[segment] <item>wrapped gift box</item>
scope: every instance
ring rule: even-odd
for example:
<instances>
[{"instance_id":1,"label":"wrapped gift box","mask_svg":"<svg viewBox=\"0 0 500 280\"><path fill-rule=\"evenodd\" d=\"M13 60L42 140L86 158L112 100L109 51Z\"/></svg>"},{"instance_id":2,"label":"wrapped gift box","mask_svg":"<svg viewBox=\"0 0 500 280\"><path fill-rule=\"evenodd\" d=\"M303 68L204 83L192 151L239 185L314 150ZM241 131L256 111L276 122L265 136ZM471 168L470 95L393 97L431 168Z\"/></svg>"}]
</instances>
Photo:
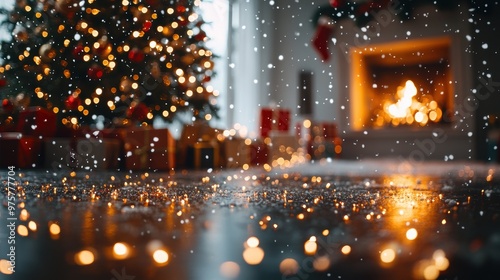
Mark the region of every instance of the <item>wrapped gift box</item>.
<instances>
[{"instance_id":1,"label":"wrapped gift box","mask_svg":"<svg viewBox=\"0 0 500 280\"><path fill-rule=\"evenodd\" d=\"M148 127L134 127L125 130L125 142L124 146L125 158L125 168L128 170L170 170L176 167L175 154L175 140L168 129L155 129Z\"/></svg>"},{"instance_id":2,"label":"wrapped gift box","mask_svg":"<svg viewBox=\"0 0 500 280\"><path fill-rule=\"evenodd\" d=\"M332 122L314 122L311 127L311 138L315 138L319 137L325 139L332 140L338 136L336 123Z\"/></svg>"},{"instance_id":3,"label":"wrapped gift box","mask_svg":"<svg viewBox=\"0 0 500 280\"><path fill-rule=\"evenodd\" d=\"M120 148L120 141L113 139L79 138L54 138L50 139L46 139L44 143L45 151L45 168L62 169L66 168L91 170L94 171L110 169L118 169L118 160Z\"/></svg>"},{"instance_id":4,"label":"wrapped gift box","mask_svg":"<svg viewBox=\"0 0 500 280\"><path fill-rule=\"evenodd\" d=\"M56 132L56 116L53 112L43 108L39 107L30 107L25 110L20 112L19 111L18 121L16 131L20 132L24 135L28 136L32 136L53 137Z\"/></svg>"},{"instance_id":5,"label":"wrapped gift box","mask_svg":"<svg viewBox=\"0 0 500 280\"><path fill-rule=\"evenodd\" d=\"M260 114L260 133L262 138L265 138L271 136L272 132L282 133L289 132L290 126L290 112L288 109L276 108L262 108Z\"/></svg>"},{"instance_id":6,"label":"wrapped gift box","mask_svg":"<svg viewBox=\"0 0 500 280\"><path fill-rule=\"evenodd\" d=\"M20 168L31 168L40 167L42 158L42 140L37 137L28 136L24 136L20 133L11 132L11 133L6 132L4 133L0 133L0 145L2 148L2 155L0 158L0 167L14 166Z\"/></svg>"},{"instance_id":7,"label":"wrapped gift box","mask_svg":"<svg viewBox=\"0 0 500 280\"><path fill-rule=\"evenodd\" d=\"M270 153L269 146L264 141L260 139L256 139L251 142L250 147L250 164L256 166L263 166L264 164L268 164L270 160Z\"/></svg>"},{"instance_id":8,"label":"wrapped gift box","mask_svg":"<svg viewBox=\"0 0 500 280\"><path fill-rule=\"evenodd\" d=\"M186 155L188 159L186 167L188 168L203 169L215 168L220 166L219 159L219 144L214 140L206 140L198 141L193 144L188 146Z\"/></svg>"},{"instance_id":9,"label":"wrapped gift box","mask_svg":"<svg viewBox=\"0 0 500 280\"><path fill-rule=\"evenodd\" d=\"M179 167L193 168L195 165L193 155L188 155L188 149L194 149L195 144L202 142L212 141L215 143L222 131L218 129L209 126L208 122L201 120L197 120L191 124L187 124L183 127L179 141L177 143L177 162ZM218 162L216 165L221 163Z\"/></svg>"},{"instance_id":10,"label":"wrapped gift box","mask_svg":"<svg viewBox=\"0 0 500 280\"><path fill-rule=\"evenodd\" d=\"M245 164L250 165L251 161L251 150L250 146L245 143L246 139L230 137L225 139L220 143L221 147L220 152L220 159L221 167L228 168L236 168L241 167Z\"/></svg>"}]
</instances>

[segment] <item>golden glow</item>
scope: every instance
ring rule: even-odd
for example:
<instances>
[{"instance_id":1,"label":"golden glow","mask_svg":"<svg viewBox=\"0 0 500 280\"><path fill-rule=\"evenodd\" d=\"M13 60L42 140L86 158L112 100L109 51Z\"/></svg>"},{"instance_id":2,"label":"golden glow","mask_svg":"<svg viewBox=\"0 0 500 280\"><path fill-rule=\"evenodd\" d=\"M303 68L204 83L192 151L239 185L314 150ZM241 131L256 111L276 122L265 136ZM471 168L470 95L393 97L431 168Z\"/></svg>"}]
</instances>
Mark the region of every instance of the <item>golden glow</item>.
<instances>
[{"instance_id":1,"label":"golden glow","mask_svg":"<svg viewBox=\"0 0 500 280\"><path fill-rule=\"evenodd\" d=\"M37 225L34 221L30 221L28 225L29 229L32 231L36 231L37 229Z\"/></svg>"},{"instance_id":2,"label":"golden glow","mask_svg":"<svg viewBox=\"0 0 500 280\"><path fill-rule=\"evenodd\" d=\"M318 247L316 242L314 238L314 240L310 239L311 240L306 241L304 245L304 250L306 254L310 255L314 255L316 252Z\"/></svg>"},{"instance_id":3,"label":"golden glow","mask_svg":"<svg viewBox=\"0 0 500 280\"><path fill-rule=\"evenodd\" d=\"M119 242L117 243L115 243L113 247L113 256L117 259L124 259L128 257L130 252L129 245L125 243Z\"/></svg>"},{"instance_id":4,"label":"golden glow","mask_svg":"<svg viewBox=\"0 0 500 280\"><path fill-rule=\"evenodd\" d=\"M21 236L26 237L24 236L28 236L28 228L24 225L19 225L17 228L17 233Z\"/></svg>"},{"instance_id":5,"label":"golden glow","mask_svg":"<svg viewBox=\"0 0 500 280\"><path fill-rule=\"evenodd\" d=\"M416 98L418 91L415 85L411 80L407 80L404 86L398 87L396 95L398 99L395 103L388 101L384 103L383 107L385 115L379 115L376 121L376 126L383 126L390 122L393 126L397 126L401 124L406 124L410 125L415 122L422 126L427 124L429 121L438 122L442 119L442 112L436 101L432 100L425 102L419 102ZM426 95L427 100L433 97L427 96Z\"/></svg>"},{"instance_id":6,"label":"golden glow","mask_svg":"<svg viewBox=\"0 0 500 280\"><path fill-rule=\"evenodd\" d=\"M235 262L230 261L226 261L220 265L220 274L224 277L230 279L235 279L239 276L240 272L240 266Z\"/></svg>"},{"instance_id":7,"label":"golden glow","mask_svg":"<svg viewBox=\"0 0 500 280\"><path fill-rule=\"evenodd\" d=\"M49 232L50 230L51 235L59 235L61 231L61 230L59 225L55 223L51 223L49 227Z\"/></svg>"},{"instance_id":8,"label":"golden glow","mask_svg":"<svg viewBox=\"0 0 500 280\"><path fill-rule=\"evenodd\" d=\"M13 266L12 268L11 262L5 259L0 259L0 273L8 275L11 274L13 274L15 270Z\"/></svg>"},{"instance_id":9,"label":"golden glow","mask_svg":"<svg viewBox=\"0 0 500 280\"><path fill-rule=\"evenodd\" d=\"M293 275L297 273L299 269L299 265L297 261L295 259L289 258L287 258L280 262L279 268L281 273L286 276L291 275Z\"/></svg>"},{"instance_id":10,"label":"golden glow","mask_svg":"<svg viewBox=\"0 0 500 280\"><path fill-rule=\"evenodd\" d=\"M168 254L165 250L159 249L155 251L154 250L153 257L154 260L157 264L161 264L162 265L167 263L169 259L169 255Z\"/></svg>"},{"instance_id":11,"label":"golden glow","mask_svg":"<svg viewBox=\"0 0 500 280\"><path fill-rule=\"evenodd\" d=\"M388 248L384 250L380 253L380 258L382 262L387 263L391 263L395 260L396 256L396 252L391 248Z\"/></svg>"},{"instance_id":12,"label":"golden glow","mask_svg":"<svg viewBox=\"0 0 500 280\"><path fill-rule=\"evenodd\" d=\"M22 221L27 221L27 220L30 216L29 212L25 209L22 209L20 213L19 218Z\"/></svg>"},{"instance_id":13,"label":"golden glow","mask_svg":"<svg viewBox=\"0 0 500 280\"><path fill-rule=\"evenodd\" d=\"M320 271L326 271L330 266L330 259L326 256L322 256L317 258L313 261L313 266L315 270Z\"/></svg>"},{"instance_id":14,"label":"golden glow","mask_svg":"<svg viewBox=\"0 0 500 280\"><path fill-rule=\"evenodd\" d=\"M83 250L75 254L74 261L75 259L76 264L84 266L85 265L89 265L93 263L95 259L94 253L92 251L88 250Z\"/></svg>"},{"instance_id":15,"label":"golden glow","mask_svg":"<svg viewBox=\"0 0 500 280\"><path fill-rule=\"evenodd\" d=\"M351 251L351 247L348 245L344 245L341 249L342 254L346 255L350 254Z\"/></svg>"},{"instance_id":16,"label":"golden glow","mask_svg":"<svg viewBox=\"0 0 500 280\"><path fill-rule=\"evenodd\" d=\"M252 265L256 265L261 263L264 257L264 250L259 247L249 247L244 250L243 254L243 258L247 264Z\"/></svg>"},{"instance_id":17,"label":"golden glow","mask_svg":"<svg viewBox=\"0 0 500 280\"><path fill-rule=\"evenodd\" d=\"M258 247L260 241L259 240L257 237L251 237L247 239L246 243L248 247L253 248Z\"/></svg>"},{"instance_id":18,"label":"golden glow","mask_svg":"<svg viewBox=\"0 0 500 280\"><path fill-rule=\"evenodd\" d=\"M417 230L413 228L409 228L411 229L408 229L406 233L406 237L408 240L412 240L416 239L416 238L418 234Z\"/></svg>"}]
</instances>

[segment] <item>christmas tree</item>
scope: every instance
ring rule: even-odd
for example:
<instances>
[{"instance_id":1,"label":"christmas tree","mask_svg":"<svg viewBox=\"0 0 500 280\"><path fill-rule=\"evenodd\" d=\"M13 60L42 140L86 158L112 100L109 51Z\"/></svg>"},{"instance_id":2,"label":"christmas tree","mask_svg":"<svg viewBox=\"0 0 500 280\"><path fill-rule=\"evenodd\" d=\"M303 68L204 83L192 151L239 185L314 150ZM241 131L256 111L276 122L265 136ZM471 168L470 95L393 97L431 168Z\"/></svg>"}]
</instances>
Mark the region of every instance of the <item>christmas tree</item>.
<instances>
[{"instance_id":1,"label":"christmas tree","mask_svg":"<svg viewBox=\"0 0 500 280\"><path fill-rule=\"evenodd\" d=\"M200 0L41 0L16 0L13 10L2 12L8 15L3 23L12 35L12 40L2 42L1 49L2 64L0 71L6 84L2 90L4 112L29 104L46 107L57 114L62 123L71 124L93 123L100 115L110 122L122 124L133 122L151 122L157 116L171 122L180 112L192 113L195 118L209 119L218 115L214 91L208 83L213 75L213 54L205 45L208 39L203 29L205 22L197 12Z\"/></svg>"}]
</instances>

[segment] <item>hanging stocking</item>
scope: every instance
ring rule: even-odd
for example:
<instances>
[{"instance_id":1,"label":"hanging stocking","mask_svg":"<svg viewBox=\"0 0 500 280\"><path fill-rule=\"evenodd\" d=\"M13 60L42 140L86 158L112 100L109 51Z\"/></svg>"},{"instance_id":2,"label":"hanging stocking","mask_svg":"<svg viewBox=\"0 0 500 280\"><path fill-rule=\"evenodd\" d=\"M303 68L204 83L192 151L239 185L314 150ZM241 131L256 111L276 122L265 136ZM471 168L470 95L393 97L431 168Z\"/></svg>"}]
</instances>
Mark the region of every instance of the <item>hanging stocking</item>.
<instances>
[{"instance_id":1,"label":"hanging stocking","mask_svg":"<svg viewBox=\"0 0 500 280\"><path fill-rule=\"evenodd\" d=\"M326 62L330 56L330 51L328 46L332 35L334 30L334 25L331 19L325 16L321 16L318 21L316 30L312 40L312 43L316 50L319 54L322 60Z\"/></svg>"}]
</instances>

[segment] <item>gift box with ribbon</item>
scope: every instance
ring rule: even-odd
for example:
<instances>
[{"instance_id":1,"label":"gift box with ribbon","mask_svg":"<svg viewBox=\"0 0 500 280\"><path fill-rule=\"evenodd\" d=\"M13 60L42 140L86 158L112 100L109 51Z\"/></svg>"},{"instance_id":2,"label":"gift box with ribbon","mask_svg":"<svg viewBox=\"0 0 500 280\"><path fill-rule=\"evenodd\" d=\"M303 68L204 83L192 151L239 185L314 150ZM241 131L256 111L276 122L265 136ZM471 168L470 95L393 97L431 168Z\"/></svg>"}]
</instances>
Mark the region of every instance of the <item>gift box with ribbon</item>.
<instances>
[{"instance_id":1,"label":"gift box with ribbon","mask_svg":"<svg viewBox=\"0 0 500 280\"><path fill-rule=\"evenodd\" d=\"M25 110L19 112L17 126L16 131L21 133L25 136L31 136L52 137L56 134L56 116L53 112L48 110L41 107L30 107Z\"/></svg>"},{"instance_id":2,"label":"gift box with ribbon","mask_svg":"<svg viewBox=\"0 0 500 280\"><path fill-rule=\"evenodd\" d=\"M25 136L20 133L12 132L0 133L0 145L2 148L2 155L0 158L0 166L5 167L10 166L14 166L17 168L33 168L40 167L42 156L42 140L37 137Z\"/></svg>"},{"instance_id":3,"label":"gift box with ribbon","mask_svg":"<svg viewBox=\"0 0 500 280\"><path fill-rule=\"evenodd\" d=\"M189 154L189 149L194 149L196 147L219 144L218 143L217 137L221 134L221 130L212 127L205 121L201 120L197 120L191 124L187 124L183 127L180 138L177 145L178 152L177 155L177 162L179 167L193 168L196 166L195 162L194 153ZM219 157L217 154L217 161L214 166L219 165ZM210 143L205 143L196 145L200 142L212 142ZM220 149L221 148L217 147L219 153Z\"/></svg>"},{"instance_id":4,"label":"gift box with ribbon","mask_svg":"<svg viewBox=\"0 0 500 280\"><path fill-rule=\"evenodd\" d=\"M134 127L125 130L125 142L124 146L125 154L125 166L126 170L170 170L176 167L175 154L175 141L168 129L154 129L150 127Z\"/></svg>"},{"instance_id":5,"label":"gift box with ribbon","mask_svg":"<svg viewBox=\"0 0 500 280\"><path fill-rule=\"evenodd\" d=\"M200 141L198 141L188 146L186 155L187 161L186 167L189 168L200 169L204 169L215 168L219 166L219 145L215 139L209 139L205 138Z\"/></svg>"},{"instance_id":6,"label":"gift box with ribbon","mask_svg":"<svg viewBox=\"0 0 500 280\"><path fill-rule=\"evenodd\" d=\"M260 134L262 138L270 137L273 132L282 133L289 132L290 126L290 122L291 118L290 115L290 110L281 108L262 108L260 114Z\"/></svg>"}]
</instances>

